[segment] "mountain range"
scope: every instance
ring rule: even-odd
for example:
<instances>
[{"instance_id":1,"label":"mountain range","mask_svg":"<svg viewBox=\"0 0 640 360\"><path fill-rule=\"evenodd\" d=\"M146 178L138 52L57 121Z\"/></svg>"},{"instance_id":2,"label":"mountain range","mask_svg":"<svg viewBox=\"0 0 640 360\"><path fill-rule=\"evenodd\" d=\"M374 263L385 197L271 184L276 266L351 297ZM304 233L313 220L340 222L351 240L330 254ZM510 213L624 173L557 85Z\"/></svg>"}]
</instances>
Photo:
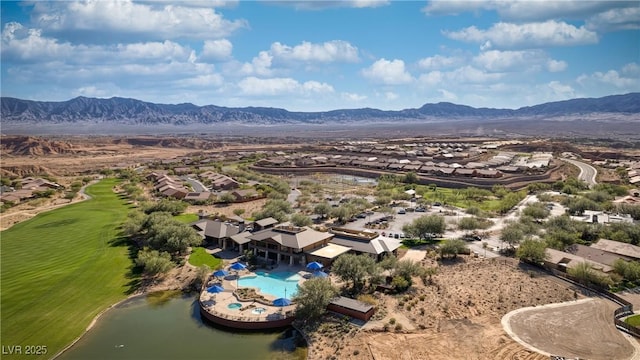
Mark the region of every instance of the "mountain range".
<instances>
[{"instance_id":1,"label":"mountain range","mask_svg":"<svg viewBox=\"0 0 640 360\"><path fill-rule=\"evenodd\" d=\"M257 107L230 108L212 105L198 106L189 103L177 104L158 104L127 98L114 97L107 99L79 97L66 101L56 102L36 101L5 97L0 98L2 124L46 124L83 123L135 125L199 125L233 123L258 124L272 125L277 124L315 124L338 123L389 122L411 121L423 122L460 119L465 120L491 120L529 118L548 120L581 117L591 117L595 114L621 115L628 120L635 119L636 113L640 121L640 92L596 98L583 98L547 103L516 109L477 108L445 102L426 104L419 108L390 111L368 108L335 110L322 112L294 112L279 108Z\"/></svg>"}]
</instances>

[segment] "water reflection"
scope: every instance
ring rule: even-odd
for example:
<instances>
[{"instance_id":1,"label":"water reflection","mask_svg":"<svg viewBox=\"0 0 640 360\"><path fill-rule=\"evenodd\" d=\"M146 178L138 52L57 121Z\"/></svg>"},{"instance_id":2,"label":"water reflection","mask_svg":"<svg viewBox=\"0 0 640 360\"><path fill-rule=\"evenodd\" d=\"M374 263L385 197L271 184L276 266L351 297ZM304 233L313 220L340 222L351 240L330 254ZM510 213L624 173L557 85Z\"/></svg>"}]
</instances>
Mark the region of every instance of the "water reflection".
<instances>
[{"instance_id":1,"label":"water reflection","mask_svg":"<svg viewBox=\"0 0 640 360\"><path fill-rule=\"evenodd\" d=\"M202 319L195 296L172 292L152 294L146 297L133 298L106 312L97 323L77 344L59 357L64 360L85 359L247 359L306 359L306 348L299 346L300 338L293 329L270 332L241 332L218 328Z\"/></svg>"}]
</instances>

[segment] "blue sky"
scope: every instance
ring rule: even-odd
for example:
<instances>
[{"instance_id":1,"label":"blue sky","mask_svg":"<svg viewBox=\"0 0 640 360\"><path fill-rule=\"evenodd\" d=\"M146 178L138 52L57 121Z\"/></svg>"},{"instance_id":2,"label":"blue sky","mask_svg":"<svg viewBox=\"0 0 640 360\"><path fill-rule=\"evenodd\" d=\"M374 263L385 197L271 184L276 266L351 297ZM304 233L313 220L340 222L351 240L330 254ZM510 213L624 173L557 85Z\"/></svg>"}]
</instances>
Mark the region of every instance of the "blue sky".
<instances>
[{"instance_id":1,"label":"blue sky","mask_svg":"<svg viewBox=\"0 0 640 360\"><path fill-rule=\"evenodd\" d=\"M1 95L37 100L61 101L80 96L107 98L117 96L162 103L193 103L199 105L282 107L296 112L367 107L398 110L444 101L479 107L513 108L579 97L596 97L640 91L640 1L516 1L377 1L373 0L313 1L98 1L2 1Z\"/></svg>"}]
</instances>

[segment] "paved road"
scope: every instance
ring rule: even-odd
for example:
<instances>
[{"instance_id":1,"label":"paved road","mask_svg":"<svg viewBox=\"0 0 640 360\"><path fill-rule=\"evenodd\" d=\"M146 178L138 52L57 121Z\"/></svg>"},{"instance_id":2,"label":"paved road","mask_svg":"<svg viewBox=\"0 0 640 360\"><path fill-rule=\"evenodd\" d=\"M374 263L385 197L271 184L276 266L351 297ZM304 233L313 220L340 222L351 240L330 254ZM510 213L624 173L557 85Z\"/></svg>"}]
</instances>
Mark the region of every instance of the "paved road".
<instances>
[{"instance_id":1,"label":"paved road","mask_svg":"<svg viewBox=\"0 0 640 360\"><path fill-rule=\"evenodd\" d=\"M185 180L190 184L195 192L205 192L209 190L203 184L197 180L189 177L182 178Z\"/></svg>"},{"instance_id":2,"label":"paved road","mask_svg":"<svg viewBox=\"0 0 640 360\"><path fill-rule=\"evenodd\" d=\"M592 166L583 162L578 161L570 159L562 159L565 161L579 168L580 170L579 179L587 183L591 187L597 184L596 179L597 174L597 170Z\"/></svg>"}]
</instances>

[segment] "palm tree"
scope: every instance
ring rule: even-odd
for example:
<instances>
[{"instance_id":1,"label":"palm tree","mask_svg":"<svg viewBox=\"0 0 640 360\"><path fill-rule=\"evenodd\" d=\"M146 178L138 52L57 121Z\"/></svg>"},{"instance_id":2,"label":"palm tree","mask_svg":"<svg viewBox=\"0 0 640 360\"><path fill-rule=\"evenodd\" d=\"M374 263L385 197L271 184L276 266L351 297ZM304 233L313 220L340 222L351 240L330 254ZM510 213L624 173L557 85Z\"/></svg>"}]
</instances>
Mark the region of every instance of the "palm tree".
<instances>
[{"instance_id":1,"label":"palm tree","mask_svg":"<svg viewBox=\"0 0 640 360\"><path fill-rule=\"evenodd\" d=\"M482 242L482 247L484 250L484 256L486 259L486 251L488 247L488 243L485 241L486 242Z\"/></svg>"}]
</instances>

